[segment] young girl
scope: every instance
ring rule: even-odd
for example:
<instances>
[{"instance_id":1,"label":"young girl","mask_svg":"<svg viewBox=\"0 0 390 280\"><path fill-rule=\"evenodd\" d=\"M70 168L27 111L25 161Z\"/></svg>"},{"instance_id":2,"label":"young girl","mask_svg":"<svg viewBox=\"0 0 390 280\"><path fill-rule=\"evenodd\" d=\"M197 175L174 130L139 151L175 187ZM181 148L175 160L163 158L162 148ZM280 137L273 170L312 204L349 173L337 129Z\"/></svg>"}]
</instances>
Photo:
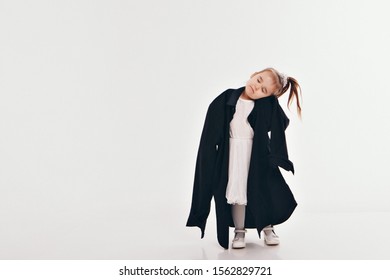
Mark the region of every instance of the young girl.
<instances>
[{"instance_id":1,"label":"young girl","mask_svg":"<svg viewBox=\"0 0 390 280\"><path fill-rule=\"evenodd\" d=\"M291 190L285 181L278 167L294 173L293 163L288 159L285 130L290 122L277 100L290 88L288 100L288 107L295 96L299 118L301 115L301 108L298 96L299 83L293 78L286 76L273 68L267 68L251 75L245 86L237 89L228 89L215 98L209 106L204 124L197 157L191 209L187 222L187 226L198 226L201 230L201 238L203 238L207 219L210 210L211 198L214 197L217 220L217 235L219 244L228 250L229 227L235 227L235 235L231 248L245 248L245 228L256 228L260 237L263 230L265 245L279 245L279 239L274 230L273 225L280 224L288 219L297 205Z\"/></svg>"}]
</instances>

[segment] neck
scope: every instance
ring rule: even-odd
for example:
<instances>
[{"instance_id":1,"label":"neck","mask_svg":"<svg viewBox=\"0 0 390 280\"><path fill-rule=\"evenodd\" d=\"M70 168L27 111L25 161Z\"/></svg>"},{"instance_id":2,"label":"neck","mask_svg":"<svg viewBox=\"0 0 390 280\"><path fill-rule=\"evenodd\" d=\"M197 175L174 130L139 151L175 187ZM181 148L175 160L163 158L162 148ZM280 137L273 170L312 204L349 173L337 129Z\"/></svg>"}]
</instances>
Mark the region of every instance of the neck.
<instances>
[{"instance_id":1,"label":"neck","mask_svg":"<svg viewBox=\"0 0 390 280\"><path fill-rule=\"evenodd\" d=\"M249 97L246 93L245 89L244 89L241 94L240 97L241 98L247 100L253 100L250 98Z\"/></svg>"}]
</instances>

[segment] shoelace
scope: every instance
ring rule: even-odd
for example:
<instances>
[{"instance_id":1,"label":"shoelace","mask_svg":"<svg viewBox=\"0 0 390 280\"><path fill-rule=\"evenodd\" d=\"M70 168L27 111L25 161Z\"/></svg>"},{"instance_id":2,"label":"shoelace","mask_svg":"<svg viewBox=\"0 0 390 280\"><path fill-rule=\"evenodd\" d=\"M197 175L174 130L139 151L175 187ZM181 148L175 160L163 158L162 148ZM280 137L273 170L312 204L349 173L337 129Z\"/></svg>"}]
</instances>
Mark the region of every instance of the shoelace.
<instances>
[{"instance_id":1,"label":"shoelace","mask_svg":"<svg viewBox=\"0 0 390 280\"><path fill-rule=\"evenodd\" d=\"M265 230L264 231L264 232L267 237L271 237L270 236L278 238L278 235L275 234L273 230L274 229L267 229ZM271 231L271 233L268 232Z\"/></svg>"}]
</instances>

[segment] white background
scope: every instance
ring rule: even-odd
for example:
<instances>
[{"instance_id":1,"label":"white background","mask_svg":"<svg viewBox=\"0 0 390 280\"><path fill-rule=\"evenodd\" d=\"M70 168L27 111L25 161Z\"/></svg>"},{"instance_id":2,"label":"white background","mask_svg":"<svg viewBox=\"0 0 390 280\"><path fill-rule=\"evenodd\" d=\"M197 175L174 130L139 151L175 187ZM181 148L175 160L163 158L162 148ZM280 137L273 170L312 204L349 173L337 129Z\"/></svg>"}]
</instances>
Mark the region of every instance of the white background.
<instances>
[{"instance_id":1,"label":"white background","mask_svg":"<svg viewBox=\"0 0 390 280\"><path fill-rule=\"evenodd\" d=\"M289 155L295 166L295 175L282 171L298 202L298 208L286 225L305 215L355 215L356 230L390 231L389 223L379 219L374 228L366 229L367 221L358 217L388 217L390 188L388 167L390 132L388 107L390 100L388 72L390 41L389 4L385 1L308 1L225 1L188 0L142 1L0 1L0 259L32 259L207 258L200 255L183 254L178 247L190 250L199 244L199 231L185 226L190 206L197 149L208 104L225 89L242 87L253 72L271 66L297 79L302 88L303 121L297 118L295 103L287 110L287 92L279 101L291 121L287 131ZM206 234L218 251L214 233L206 230ZM358 257L376 258L380 255L374 250ZM216 226L212 213L207 225L210 229ZM304 258L322 258L308 251Z\"/></svg>"}]
</instances>

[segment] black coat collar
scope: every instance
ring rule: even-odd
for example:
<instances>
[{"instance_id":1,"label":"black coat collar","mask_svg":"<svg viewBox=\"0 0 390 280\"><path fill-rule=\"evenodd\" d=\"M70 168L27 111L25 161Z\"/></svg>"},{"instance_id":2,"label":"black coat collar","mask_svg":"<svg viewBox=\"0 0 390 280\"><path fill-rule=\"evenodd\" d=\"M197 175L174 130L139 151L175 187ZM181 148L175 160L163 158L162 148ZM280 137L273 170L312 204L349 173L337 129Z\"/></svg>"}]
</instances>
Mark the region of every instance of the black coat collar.
<instances>
[{"instance_id":1,"label":"black coat collar","mask_svg":"<svg viewBox=\"0 0 390 280\"><path fill-rule=\"evenodd\" d=\"M226 104L231 106L235 106L239 97L245 88L245 86L241 87L237 89L234 89L233 91L228 98Z\"/></svg>"}]
</instances>

